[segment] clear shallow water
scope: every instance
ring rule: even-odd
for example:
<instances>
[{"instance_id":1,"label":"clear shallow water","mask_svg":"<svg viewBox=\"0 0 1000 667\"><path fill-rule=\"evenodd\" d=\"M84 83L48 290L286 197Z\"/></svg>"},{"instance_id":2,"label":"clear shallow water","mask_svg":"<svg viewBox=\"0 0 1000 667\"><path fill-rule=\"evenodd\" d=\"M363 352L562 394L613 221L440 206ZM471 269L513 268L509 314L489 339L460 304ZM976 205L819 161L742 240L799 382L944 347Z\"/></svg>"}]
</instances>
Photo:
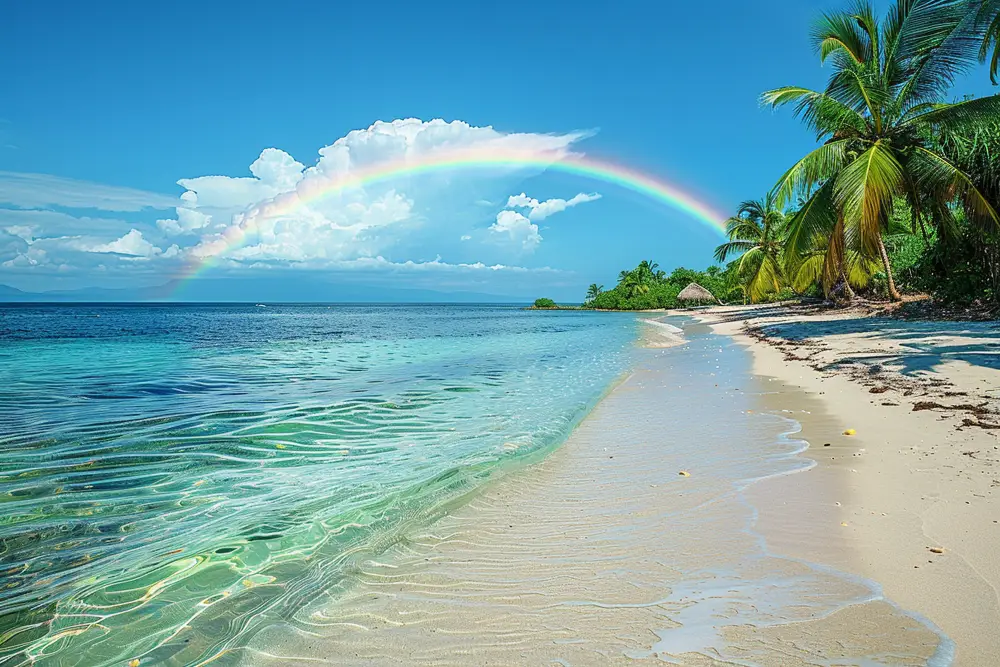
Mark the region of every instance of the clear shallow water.
<instances>
[{"instance_id":1,"label":"clear shallow water","mask_svg":"<svg viewBox=\"0 0 1000 667\"><path fill-rule=\"evenodd\" d=\"M515 308L452 306L342 307L308 306L96 306L0 307L0 665L35 664L84 665L121 664L140 655L144 663L193 664L239 643L255 631L255 618L291 615L320 592L336 588L352 571L354 554L378 552L396 544L408 528L428 522L500 469L557 445L629 364L637 324L631 315L526 312Z\"/></svg>"}]
</instances>

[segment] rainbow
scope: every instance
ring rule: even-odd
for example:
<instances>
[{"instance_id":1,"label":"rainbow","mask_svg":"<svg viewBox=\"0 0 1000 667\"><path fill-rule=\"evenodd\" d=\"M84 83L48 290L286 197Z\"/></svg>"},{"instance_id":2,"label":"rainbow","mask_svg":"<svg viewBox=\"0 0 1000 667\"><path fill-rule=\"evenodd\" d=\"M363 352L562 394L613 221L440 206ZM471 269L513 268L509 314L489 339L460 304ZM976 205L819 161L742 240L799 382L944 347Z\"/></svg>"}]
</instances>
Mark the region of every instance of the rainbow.
<instances>
[{"instance_id":1,"label":"rainbow","mask_svg":"<svg viewBox=\"0 0 1000 667\"><path fill-rule=\"evenodd\" d=\"M173 283L175 294L189 281L210 268L227 253L241 247L256 232L259 221L288 215L333 195L396 178L438 172L491 168L536 168L541 171L550 170L606 183L640 194L685 214L724 237L726 216L705 202L652 175L612 163L578 155L552 156L480 148L474 151L453 152L425 157L419 161L405 160L381 163L343 177L326 181L312 180L302 181L297 189L250 209L239 224L232 225L218 238L199 246L194 260L188 263Z\"/></svg>"}]
</instances>

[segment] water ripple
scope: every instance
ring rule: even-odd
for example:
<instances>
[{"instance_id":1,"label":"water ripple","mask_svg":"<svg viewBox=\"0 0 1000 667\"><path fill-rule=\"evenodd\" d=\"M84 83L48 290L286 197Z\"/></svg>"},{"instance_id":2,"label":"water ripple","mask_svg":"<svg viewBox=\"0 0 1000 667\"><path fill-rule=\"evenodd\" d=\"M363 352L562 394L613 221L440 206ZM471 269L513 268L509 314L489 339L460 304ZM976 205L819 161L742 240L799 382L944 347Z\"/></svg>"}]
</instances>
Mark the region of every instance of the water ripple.
<instances>
[{"instance_id":1,"label":"water ripple","mask_svg":"<svg viewBox=\"0 0 1000 667\"><path fill-rule=\"evenodd\" d=\"M0 665L40 664L77 665L121 664L141 655L144 663L193 664L239 644L263 614L289 617L315 596L335 594L359 554L383 550L405 538L410 529L440 514L506 462L557 444L626 365L635 328L632 317L526 313L513 308L450 307L374 308L191 306L80 306L0 308L0 542Z\"/></svg>"}]
</instances>

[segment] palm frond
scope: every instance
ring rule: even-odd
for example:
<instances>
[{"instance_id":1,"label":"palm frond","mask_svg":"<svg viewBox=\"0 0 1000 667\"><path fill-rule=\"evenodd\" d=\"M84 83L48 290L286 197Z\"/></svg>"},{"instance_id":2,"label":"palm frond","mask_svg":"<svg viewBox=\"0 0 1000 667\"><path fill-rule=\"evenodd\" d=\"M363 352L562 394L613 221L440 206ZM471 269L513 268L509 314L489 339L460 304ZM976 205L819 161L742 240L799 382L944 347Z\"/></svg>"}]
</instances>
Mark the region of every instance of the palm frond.
<instances>
[{"instance_id":1,"label":"palm frond","mask_svg":"<svg viewBox=\"0 0 1000 667\"><path fill-rule=\"evenodd\" d=\"M834 183L832 179L815 191L812 195L789 220L785 242L785 259L787 271L790 275L796 275L799 263L815 246L818 239L829 238L837 221L836 207L833 196Z\"/></svg>"},{"instance_id":2,"label":"palm frond","mask_svg":"<svg viewBox=\"0 0 1000 667\"><path fill-rule=\"evenodd\" d=\"M849 248L845 250L844 263L844 276L850 285L855 288L860 289L866 288L872 277L882 269L880 261L867 257L858 250Z\"/></svg>"},{"instance_id":3,"label":"palm frond","mask_svg":"<svg viewBox=\"0 0 1000 667\"><path fill-rule=\"evenodd\" d=\"M825 62L832 54L841 54L860 64L871 60L871 44L863 30L849 14L843 12L824 14L814 25L812 33L812 39L820 56L821 62Z\"/></svg>"},{"instance_id":4,"label":"palm frond","mask_svg":"<svg viewBox=\"0 0 1000 667\"><path fill-rule=\"evenodd\" d=\"M922 147L915 147L911 163L911 170L914 174L919 186L923 189L940 193L943 202L955 197L961 197L967 213L973 221L1000 230L1000 215L994 206L968 175L958 168L942 155Z\"/></svg>"},{"instance_id":5,"label":"palm frond","mask_svg":"<svg viewBox=\"0 0 1000 667\"><path fill-rule=\"evenodd\" d=\"M821 283L825 294L829 294L831 290L840 278L844 271L843 267L846 248L845 226L843 215L837 215L836 223L828 236L821 277Z\"/></svg>"},{"instance_id":6,"label":"palm frond","mask_svg":"<svg viewBox=\"0 0 1000 667\"><path fill-rule=\"evenodd\" d=\"M749 294L752 302L760 302L770 295L781 291L782 277L779 261L770 254L765 254L749 284Z\"/></svg>"},{"instance_id":7,"label":"palm frond","mask_svg":"<svg viewBox=\"0 0 1000 667\"><path fill-rule=\"evenodd\" d=\"M826 247L821 247L811 251L805 256L801 258L796 270L792 275L791 285L794 290L799 293L804 292L814 285L821 284L826 253Z\"/></svg>"},{"instance_id":8,"label":"palm frond","mask_svg":"<svg viewBox=\"0 0 1000 667\"><path fill-rule=\"evenodd\" d=\"M860 113L867 114L870 118L876 132L880 132L883 124L882 112L891 98L889 91L882 85L881 74L877 68L870 65L859 65L851 62L840 68L830 79L825 94Z\"/></svg>"},{"instance_id":9,"label":"palm frond","mask_svg":"<svg viewBox=\"0 0 1000 667\"><path fill-rule=\"evenodd\" d=\"M923 19L908 31L906 40L898 56L906 65L905 72L907 79L898 96L901 103L908 106L919 102L940 100L952 85L957 77L969 71L978 61L984 29L978 25L978 14L969 0L921 0L929 8Z\"/></svg>"},{"instance_id":10,"label":"palm frond","mask_svg":"<svg viewBox=\"0 0 1000 667\"><path fill-rule=\"evenodd\" d=\"M996 85L998 81L998 69L1000 69L1000 0L986 0L982 5L977 16L977 25L985 26L983 42L980 49L979 56L981 62L988 62L991 81Z\"/></svg>"},{"instance_id":11,"label":"palm frond","mask_svg":"<svg viewBox=\"0 0 1000 667\"><path fill-rule=\"evenodd\" d=\"M843 134L847 129L862 134L867 128L867 123L864 117L856 110L829 95L801 87L789 86L765 92L761 97L761 104L775 108L788 104L795 103L794 114L799 117L821 137L834 134Z\"/></svg>"},{"instance_id":12,"label":"palm frond","mask_svg":"<svg viewBox=\"0 0 1000 667\"><path fill-rule=\"evenodd\" d=\"M907 122L913 125L935 126L940 130L947 132L967 133L983 125L1000 117L1000 94L976 98L953 104L935 104L930 110L910 118Z\"/></svg>"},{"instance_id":13,"label":"palm frond","mask_svg":"<svg viewBox=\"0 0 1000 667\"><path fill-rule=\"evenodd\" d=\"M743 217L734 217L726 220L726 236L732 240L743 240L757 242L762 238L763 234L762 224L754 219Z\"/></svg>"},{"instance_id":14,"label":"palm frond","mask_svg":"<svg viewBox=\"0 0 1000 667\"><path fill-rule=\"evenodd\" d=\"M833 177L847 162L847 157L846 153L850 140L846 139L841 139L828 142L812 151L801 159L784 174L772 190L777 206L781 207L787 204L797 193L808 193L817 184Z\"/></svg>"},{"instance_id":15,"label":"palm frond","mask_svg":"<svg viewBox=\"0 0 1000 667\"><path fill-rule=\"evenodd\" d=\"M724 263L729 258L737 254L745 254L757 245L748 241L730 241L722 244L715 248L714 257L719 263Z\"/></svg>"},{"instance_id":16,"label":"palm frond","mask_svg":"<svg viewBox=\"0 0 1000 667\"><path fill-rule=\"evenodd\" d=\"M879 25L873 5L866 0L855 0L851 12L852 17L860 27L864 33L870 46L870 63L878 67L882 54Z\"/></svg>"},{"instance_id":17,"label":"palm frond","mask_svg":"<svg viewBox=\"0 0 1000 667\"><path fill-rule=\"evenodd\" d=\"M885 141L880 139L841 171L837 178L835 186L835 199L848 221L858 226L863 250L867 252L875 248L893 202L893 196L903 185L903 168Z\"/></svg>"},{"instance_id":18,"label":"palm frond","mask_svg":"<svg viewBox=\"0 0 1000 667\"><path fill-rule=\"evenodd\" d=\"M748 219L752 221L759 222L765 217L768 209L768 202L759 200L745 200L738 205L737 213L737 217L741 219Z\"/></svg>"}]
</instances>

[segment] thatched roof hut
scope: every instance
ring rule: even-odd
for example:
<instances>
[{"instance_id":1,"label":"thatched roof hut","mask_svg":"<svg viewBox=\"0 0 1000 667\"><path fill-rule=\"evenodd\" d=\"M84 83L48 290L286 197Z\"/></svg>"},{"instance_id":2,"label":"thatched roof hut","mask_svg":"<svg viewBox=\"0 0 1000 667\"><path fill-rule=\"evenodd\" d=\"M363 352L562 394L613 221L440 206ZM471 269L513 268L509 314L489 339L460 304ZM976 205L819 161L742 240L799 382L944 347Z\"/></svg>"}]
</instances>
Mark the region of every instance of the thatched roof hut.
<instances>
[{"instance_id":1,"label":"thatched roof hut","mask_svg":"<svg viewBox=\"0 0 1000 667\"><path fill-rule=\"evenodd\" d=\"M684 302L691 302L702 303L706 302L713 303L721 303L711 292L699 284L692 282L678 294L678 300Z\"/></svg>"}]
</instances>

